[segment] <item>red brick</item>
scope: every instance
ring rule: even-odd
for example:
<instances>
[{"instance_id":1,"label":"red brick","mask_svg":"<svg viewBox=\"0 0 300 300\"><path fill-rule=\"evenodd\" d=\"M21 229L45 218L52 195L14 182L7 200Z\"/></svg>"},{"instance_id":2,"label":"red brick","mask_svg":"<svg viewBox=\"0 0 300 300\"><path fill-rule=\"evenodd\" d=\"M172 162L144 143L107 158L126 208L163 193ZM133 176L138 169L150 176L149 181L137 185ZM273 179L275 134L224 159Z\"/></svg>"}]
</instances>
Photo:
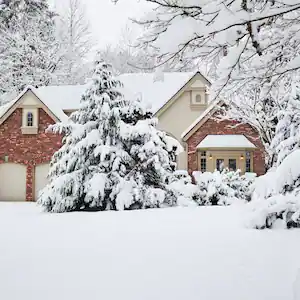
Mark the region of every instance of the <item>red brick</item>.
<instances>
[{"instance_id":1,"label":"red brick","mask_svg":"<svg viewBox=\"0 0 300 300\"><path fill-rule=\"evenodd\" d=\"M52 156L61 146L61 136L45 132L49 125L56 123L52 119L43 109L39 109L38 134L28 135L23 135L21 131L22 121L22 109L16 109L0 126L0 163L4 162L4 156L8 154L8 162L23 164L27 166L26 185L26 201L33 201L34 185L34 171L36 165L50 162Z\"/></svg>"}]
</instances>

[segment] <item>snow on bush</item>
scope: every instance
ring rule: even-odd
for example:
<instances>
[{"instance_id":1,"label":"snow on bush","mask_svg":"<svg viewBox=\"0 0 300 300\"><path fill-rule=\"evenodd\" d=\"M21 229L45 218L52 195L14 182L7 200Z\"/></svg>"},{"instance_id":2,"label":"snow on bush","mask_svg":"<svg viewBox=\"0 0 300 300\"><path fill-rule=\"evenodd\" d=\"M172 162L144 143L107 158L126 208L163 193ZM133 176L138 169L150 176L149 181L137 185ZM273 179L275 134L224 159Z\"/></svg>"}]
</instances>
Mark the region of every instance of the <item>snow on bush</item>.
<instances>
[{"instance_id":1,"label":"snow on bush","mask_svg":"<svg viewBox=\"0 0 300 300\"><path fill-rule=\"evenodd\" d=\"M176 200L176 204L179 206L197 206L197 200L199 197L199 189L196 184L192 184L192 179L188 172L184 170L176 170L167 180L169 184L167 186L168 193L173 196Z\"/></svg>"},{"instance_id":2,"label":"snow on bush","mask_svg":"<svg viewBox=\"0 0 300 300\"><path fill-rule=\"evenodd\" d=\"M255 188L253 194L253 203L251 206L253 213L249 226L260 229L277 227L278 222L283 222L284 226L288 228L295 227L300 227L300 150L296 150L285 158L276 170L272 170L263 176L257 179L255 183Z\"/></svg>"},{"instance_id":3,"label":"snow on bush","mask_svg":"<svg viewBox=\"0 0 300 300\"><path fill-rule=\"evenodd\" d=\"M251 197L252 186L254 179L252 177L241 175L239 170L235 171L230 171L226 169L221 172L216 171L212 173L208 172L203 173L199 172L194 172L193 175L195 179L197 185L199 189L199 197L196 202L200 205L229 205L235 202L240 201L244 202L246 201L250 201Z\"/></svg>"}]
</instances>

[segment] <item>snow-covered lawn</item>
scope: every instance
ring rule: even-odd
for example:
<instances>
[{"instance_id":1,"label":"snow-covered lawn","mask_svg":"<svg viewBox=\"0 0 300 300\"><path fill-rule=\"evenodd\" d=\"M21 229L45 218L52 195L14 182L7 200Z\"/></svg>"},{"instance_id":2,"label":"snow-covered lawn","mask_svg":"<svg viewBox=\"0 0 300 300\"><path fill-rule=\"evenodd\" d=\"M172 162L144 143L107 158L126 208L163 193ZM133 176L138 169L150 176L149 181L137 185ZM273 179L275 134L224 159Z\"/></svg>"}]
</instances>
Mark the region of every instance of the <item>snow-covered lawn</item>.
<instances>
[{"instance_id":1,"label":"snow-covered lawn","mask_svg":"<svg viewBox=\"0 0 300 300\"><path fill-rule=\"evenodd\" d=\"M59 215L40 213L35 204L12 204L0 203L0 300L90 300L94 299L113 300L273 300L294 300L293 288L300 266L300 230L272 230L259 231L243 228L243 221L245 214L245 207L217 207L177 208L123 212L73 213Z\"/></svg>"}]
</instances>

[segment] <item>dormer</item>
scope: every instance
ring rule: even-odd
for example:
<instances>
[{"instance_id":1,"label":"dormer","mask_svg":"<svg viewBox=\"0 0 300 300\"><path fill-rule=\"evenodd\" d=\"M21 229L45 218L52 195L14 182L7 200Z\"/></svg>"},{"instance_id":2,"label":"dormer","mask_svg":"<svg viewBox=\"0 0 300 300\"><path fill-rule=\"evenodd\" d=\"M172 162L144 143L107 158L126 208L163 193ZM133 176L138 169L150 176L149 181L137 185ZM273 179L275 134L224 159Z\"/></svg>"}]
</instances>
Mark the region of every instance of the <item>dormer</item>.
<instances>
[{"instance_id":1,"label":"dormer","mask_svg":"<svg viewBox=\"0 0 300 300\"><path fill-rule=\"evenodd\" d=\"M209 97L208 93L208 89L206 85L200 80L198 78L190 87L190 106L192 110L202 110L206 109L208 102L208 97Z\"/></svg>"},{"instance_id":2,"label":"dormer","mask_svg":"<svg viewBox=\"0 0 300 300\"><path fill-rule=\"evenodd\" d=\"M27 92L29 93L24 94L22 98L22 103L20 107L21 107L22 111L22 123L21 128L22 134L37 134L38 132L38 123L39 115L38 115L40 103L39 101L34 94L30 91Z\"/></svg>"}]
</instances>

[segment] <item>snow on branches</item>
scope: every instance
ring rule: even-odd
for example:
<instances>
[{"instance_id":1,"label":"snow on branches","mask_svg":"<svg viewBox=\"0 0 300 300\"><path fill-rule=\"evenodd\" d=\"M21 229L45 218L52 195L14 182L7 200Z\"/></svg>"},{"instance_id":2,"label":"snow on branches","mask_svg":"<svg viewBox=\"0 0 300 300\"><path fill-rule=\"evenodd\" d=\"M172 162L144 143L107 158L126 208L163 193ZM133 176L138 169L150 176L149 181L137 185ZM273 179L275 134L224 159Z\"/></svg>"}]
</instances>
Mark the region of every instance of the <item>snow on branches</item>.
<instances>
[{"instance_id":1,"label":"snow on branches","mask_svg":"<svg viewBox=\"0 0 300 300\"><path fill-rule=\"evenodd\" d=\"M288 72L300 68L300 62L298 55L300 50L299 33L299 21L300 5L298 0L271 1L227 0L196 1L186 0L147 0L154 5L153 10L144 17L136 22L146 28L140 40L141 45L150 45L160 51L162 62L170 61L176 58L210 60L220 56L226 58L221 60L219 67L219 78L217 86L218 93L234 80L236 88L240 88L252 79L258 82L267 81L274 77L279 77Z\"/></svg>"},{"instance_id":2,"label":"snow on branches","mask_svg":"<svg viewBox=\"0 0 300 300\"><path fill-rule=\"evenodd\" d=\"M101 60L95 60L94 74L87 90L82 97L80 109L72 114L68 123L54 125L50 129L57 133L65 134L63 147L53 155L49 176L50 182L43 190L38 201L48 212L59 212L94 209L99 210L114 210L157 207L176 204L176 198L169 199L166 186L167 177L174 171L175 167L173 160L175 149L169 149L165 134L156 129L156 121L151 112L144 108L139 101L126 100L120 92L121 82L114 78L110 66Z\"/></svg>"},{"instance_id":3,"label":"snow on branches","mask_svg":"<svg viewBox=\"0 0 300 300\"><path fill-rule=\"evenodd\" d=\"M199 66L207 65L211 67L210 76L216 79L212 87L212 97L221 96L226 104L226 113L224 118L237 120L243 123L247 123L256 128L267 151L267 159L266 164L268 168L272 166L274 154L270 145L274 136L278 112L283 108L281 100L286 90L290 90L289 81L292 75L300 70L300 4L298 0L209 0L144 0L153 4L152 10L142 18L134 21L145 29L138 42L141 47L152 46L159 54L160 64L169 63L174 60L187 61L196 61Z\"/></svg>"}]
</instances>

